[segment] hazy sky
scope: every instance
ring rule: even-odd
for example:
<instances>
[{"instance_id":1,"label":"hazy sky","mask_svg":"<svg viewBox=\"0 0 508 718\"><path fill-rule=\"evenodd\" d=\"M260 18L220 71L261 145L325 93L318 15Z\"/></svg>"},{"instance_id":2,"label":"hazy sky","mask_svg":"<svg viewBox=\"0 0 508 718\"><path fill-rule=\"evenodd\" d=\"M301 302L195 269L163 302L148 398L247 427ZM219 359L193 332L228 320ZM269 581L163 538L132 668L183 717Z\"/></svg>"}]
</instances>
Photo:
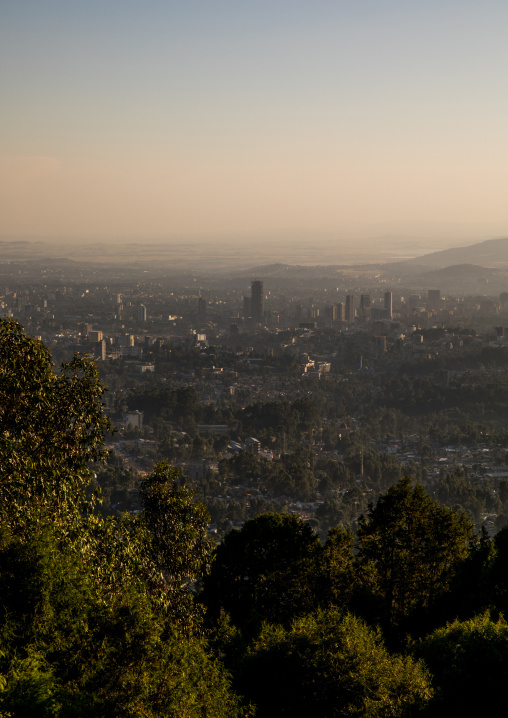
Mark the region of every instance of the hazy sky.
<instances>
[{"instance_id":1,"label":"hazy sky","mask_svg":"<svg viewBox=\"0 0 508 718\"><path fill-rule=\"evenodd\" d=\"M75 238L164 237L191 235L261 234L286 230L329 232L338 227L426 222L491 228L508 233L508 2L502 0L73 0L0 0L0 236L40 235Z\"/></svg>"}]
</instances>

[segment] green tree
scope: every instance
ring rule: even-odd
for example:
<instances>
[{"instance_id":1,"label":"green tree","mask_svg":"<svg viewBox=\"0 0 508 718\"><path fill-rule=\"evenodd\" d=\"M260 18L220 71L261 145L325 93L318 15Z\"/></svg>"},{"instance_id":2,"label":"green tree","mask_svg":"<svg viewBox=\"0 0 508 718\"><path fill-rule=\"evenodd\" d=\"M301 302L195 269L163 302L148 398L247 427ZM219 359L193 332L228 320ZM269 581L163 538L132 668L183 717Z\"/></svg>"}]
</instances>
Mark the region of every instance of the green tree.
<instances>
[{"instance_id":1,"label":"green tree","mask_svg":"<svg viewBox=\"0 0 508 718\"><path fill-rule=\"evenodd\" d=\"M508 626L504 620L493 621L487 613L465 621L456 621L438 629L414 647L414 655L424 659L433 675L433 682L435 689L435 697L429 705L429 716L440 718L451 714L480 715L486 712L501 715L506 708L506 680L508 673Z\"/></svg>"},{"instance_id":2,"label":"green tree","mask_svg":"<svg viewBox=\"0 0 508 718\"><path fill-rule=\"evenodd\" d=\"M48 350L39 342L28 338L17 323L0 319L0 606L0 714L20 716L158 716L198 718L236 716L244 713L229 686L229 678L194 627L190 582L211 554L206 535L207 511L193 504L189 490L177 484L177 476L166 466L159 466L143 483L144 515L105 520L85 509L85 489L90 477L88 463L103 458L103 438L110 425L102 412L103 389L94 366L85 358L78 357L63 366L60 374L54 373Z\"/></svg>"},{"instance_id":3,"label":"green tree","mask_svg":"<svg viewBox=\"0 0 508 718\"><path fill-rule=\"evenodd\" d=\"M375 507L371 506L366 516L360 516L358 528L358 564L362 580L374 599L378 601L381 619L390 628L400 627L410 615L419 609L428 609L441 594L449 589L450 582L458 566L469 553L474 528L466 517L440 505L426 493L421 485L411 486L411 480L406 477L390 488L386 494L380 497Z\"/></svg>"},{"instance_id":4,"label":"green tree","mask_svg":"<svg viewBox=\"0 0 508 718\"><path fill-rule=\"evenodd\" d=\"M491 617L508 616L508 528L504 528L490 540L484 531L467 561L463 565L454 582L453 589L446 607L446 615L449 619L457 617L465 619L489 610Z\"/></svg>"},{"instance_id":5,"label":"green tree","mask_svg":"<svg viewBox=\"0 0 508 718\"><path fill-rule=\"evenodd\" d=\"M70 513L78 515L83 506L85 488L90 481L89 462L104 459L103 441L105 433L111 429L110 421L103 415L102 399L105 389L99 381L96 366L86 358L76 356L73 360L62 365L60 373L55 374L49 352L42 343L26 336L21 326L15 321L3 318L0 325L0 518L13 526L46 513L62 520Z\"/></svg>"},{"instance_id":6,"label":"green tree","mask_svg":"<svg viewBox=\"0 0 508 718\"><path fill-rule=\"evenodd\" d=\"M180 472L174 469L166 462L160 462L142 482L139 489L144 512L144 522L148 530L148 542L146 548L156 566L162 571L168 603L168 609L174 617L181 621L188 620L192 617L194 603L192 599L191 588L196 579L209 570L213 552L213 544L207 533L209 516L204 505L193 503L193 492L183 484Z\"/></svg>"},{"instance_id":7,"label":"green tree","mask_svg":"<svg viewBox=\"0 0 508 718\"><path fill-rule=\"evenodd\" d=\"M229 677L219 662L213 659L204 640L194 635L183 636L175 626L169 623L138 584L125 584L105 600L87 563L72 545L63 547L52 526L41 524L22 540L4 532L0 544L0 598L3 610L0 619L0 637L1 641L0 674L3 678L4 690L0 692L0 714L18 716L156 716L200 718L226 718L243 715L238 698L231 692Z\"/></svg>"},{"instance_id":8,"label":"green tree","mask_svg":"<svg viewBox=\"0 0 508 718\"><path fill-rule=\"evenodd\" d=\"M325 607L335 606L347 610L356 582L356 575L353 552L354 548L354 537L351 532L340 527L330 529L319 564L320 588L319 587L320 604Z\"/></svg>"},{"instance_id":9,"label":"green tree","mask_svg":"<svg viewBox=\"0 0 508 718\"><path fill-rule=\"evenodd\" d=\"M211 571L204 581L203 601L216 617L222 608L229 613L235 625L255 632L263 620L288 623L295 616L308 612L314 608L318 599L315 590L322 545L309 525L293 515L269 513L247 521L240 531L231 530L218 547Z\"/></svg>"},{"instance_id":10,"label":"green tree","mask_svg":"<svg viewBox=\"0 0 508 718\"><path fill-rule=\"evenodd\" d=\"M362 718L391 718L418 715L432 694L429 677L423 665L407 657L390 655L379 636L359 619L332 609L296 619L289 628L265 624L258 638L249 648L243 664L239 683L241 691L256 704L258 717L277 716L339 718L343 716Z\"/></svg>"}]
</instances>

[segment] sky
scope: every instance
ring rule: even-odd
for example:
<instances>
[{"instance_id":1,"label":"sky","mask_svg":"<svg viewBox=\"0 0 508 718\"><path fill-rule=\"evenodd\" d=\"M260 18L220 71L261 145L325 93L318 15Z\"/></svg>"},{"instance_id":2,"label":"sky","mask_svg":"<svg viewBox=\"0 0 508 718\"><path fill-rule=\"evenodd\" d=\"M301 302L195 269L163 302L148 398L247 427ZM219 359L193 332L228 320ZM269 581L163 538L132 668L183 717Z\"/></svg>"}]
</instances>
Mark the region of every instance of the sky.
<instances>
[{"instance_id":1,"label":"sky","mask_svg":"<svg viewBox=\"0 0 508 718\"><path fill-rule=\"evenodd\" d=\"M508 236L508 42L508 3L504 0L148 0L0 0L0 237L56 237L67 241L186 238L327 236L395 231L417 234L437 232L447 244L466 236Z\"/></svg>"}]
</instances>

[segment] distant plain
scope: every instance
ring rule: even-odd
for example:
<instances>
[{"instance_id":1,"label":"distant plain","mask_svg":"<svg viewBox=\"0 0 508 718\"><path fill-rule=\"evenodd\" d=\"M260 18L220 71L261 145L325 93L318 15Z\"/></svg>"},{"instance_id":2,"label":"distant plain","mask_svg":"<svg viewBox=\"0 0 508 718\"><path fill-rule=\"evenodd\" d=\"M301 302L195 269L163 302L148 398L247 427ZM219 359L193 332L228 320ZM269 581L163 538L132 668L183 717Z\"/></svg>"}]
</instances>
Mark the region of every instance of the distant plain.
<instances>
[{"instance_id":1,"label":"distant plain","mask_svg":"<svg viewBox=\"0 0 508 718\"><path fill-rule=\"evenodd\" d=\"M303 266L377 264L399 262L449 248L468 245L491 238L487 235L460 233L444 237L437 228L431 235L408 235L392 233L378 234L370 236L358 231L314 234L298 232L259 236L242 234L224 237L174 237L166 239L130 238L111 240L85 239L25 238L0 237L0 261L12 261L60 259L110 264L158 264L194 271L210 271L238 270L278 263Z\"/></svg>"}]
</instances>

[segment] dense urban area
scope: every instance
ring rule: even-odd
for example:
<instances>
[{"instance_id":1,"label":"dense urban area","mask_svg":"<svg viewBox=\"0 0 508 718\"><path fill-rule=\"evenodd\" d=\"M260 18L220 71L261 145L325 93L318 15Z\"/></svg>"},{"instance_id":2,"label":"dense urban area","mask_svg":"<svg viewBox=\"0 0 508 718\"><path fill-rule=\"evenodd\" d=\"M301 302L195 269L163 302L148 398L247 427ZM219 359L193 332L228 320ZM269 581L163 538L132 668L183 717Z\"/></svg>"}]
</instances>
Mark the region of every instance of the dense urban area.
<instances>
[{"instance_id":1,"label":"dense urban area","mask_svg":"<svg viewBox=\"0 0 508 718\"><path fill-rule=\"evenodd\" d=\"M2 310L50 347L56 364L78 352L94 358L107 389L106 410L117 430L107 441L111 452L107 467L96 469L105 512L139 511L137 480L162 458L181 470L211 514L211 530L221 536L228 528L269 510L296 512L324 536L329 527L339 524L353 528L360 513L403 474L418 479L441 503L466 512L476 525L494 533L508 522L508 393L506 363L508 344L508 291L495 296L462 296L438 290L393 287L362 271L348 270L334 281L289 278L266 266L270 279L247 277L206 287L197 277L145 280L132 270L120 269L105 283L105 270L69 265L49 266L36 281L27 265L14 265L2 291Z\"/></svg>"},{"instance_id":2,"label":"dense urban area","mask_svg":"<svg viewBox=\"0 0 508 718\"><path fill-rule=\"evenodd\" d=\"M508 660L507 587L508 535L508 294L477 273L473 282L484 282L484 294L427 285L428 277L370 267L316 268L265 265L226 276L159 269L50 260L43 262L9 261L0 271L0 601L0 711L1 715L204 716L370 716L374 717L445 716L452 710L502 709Z\"/></svg>"}]
</instances>

